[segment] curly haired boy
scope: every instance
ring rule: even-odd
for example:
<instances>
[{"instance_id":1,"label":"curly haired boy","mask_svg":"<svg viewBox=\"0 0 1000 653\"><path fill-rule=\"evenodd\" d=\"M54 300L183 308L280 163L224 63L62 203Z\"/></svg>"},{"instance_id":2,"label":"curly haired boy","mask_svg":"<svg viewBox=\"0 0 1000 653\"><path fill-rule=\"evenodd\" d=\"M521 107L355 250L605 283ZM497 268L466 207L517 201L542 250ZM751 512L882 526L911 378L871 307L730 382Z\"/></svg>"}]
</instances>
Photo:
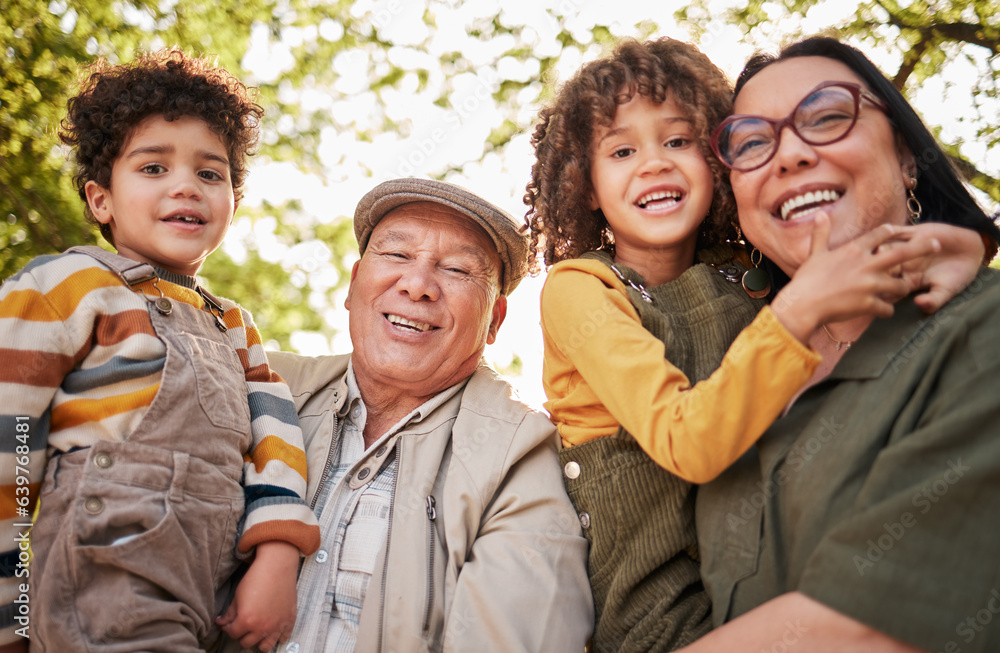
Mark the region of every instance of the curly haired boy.
<instances>
[{"instance_id":1,"label":"curly haired boy","mask_svg":"<svg viewBox=\"0 0 1000 653\"><path fill-rule=\"evenodd\" d=\"M231 301L210 295L195 276L206 257L219 247L232 220L259 131L262 112L243 83L210 62L173 50L144 55L127 64L96 63L68 107L60 138L74 149L77 185L88 219L94 221L118 255L97 247L75 247L62 254L36 258L0 287L0 386L2 539L13 546L4 559L25 560L17 543L30 541L31 565L8 565L2 577L4 643L23 651L28 639L41 651L200 651L219 637L217 593L235 569L239 556L253 559L221 624L244 645L269 649L290 632L295 613L295 581L300 554L311 554L319 545L319 524L304 499L306 484L302 438L289 389L270 369L251 315ZM28 530L36 497L38 514Z\"/></svg>"}]
</instances>

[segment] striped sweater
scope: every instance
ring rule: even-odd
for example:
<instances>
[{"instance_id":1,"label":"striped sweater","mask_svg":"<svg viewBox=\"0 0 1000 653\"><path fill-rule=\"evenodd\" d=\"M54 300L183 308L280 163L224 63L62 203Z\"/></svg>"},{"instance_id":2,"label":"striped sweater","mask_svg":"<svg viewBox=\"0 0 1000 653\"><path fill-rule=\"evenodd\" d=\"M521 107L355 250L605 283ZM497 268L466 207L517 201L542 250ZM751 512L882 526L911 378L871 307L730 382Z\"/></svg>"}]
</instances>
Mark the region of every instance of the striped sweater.
<instances>
[{"instance_id":1,"label":"striped sweater","mask_svg":"<svg viewBox=\"0 0 1000 653\"><path fill-rule=\"evenodd\" d=\"M17 540L33 510L49 456L102 441L122 441L135 429L158 390L166 358L165 344L155 336L143 292L159 297L152 280L128 289L114 272L84 253L38 257L0 287L0 629L12 629L19 584L26 582ZM247 504L238 549L246 553L260 542L283 539L307 555L317 550L320 540L316 517L304 501L306 468L302 437L290 392L280 377L270 370L260 336L249 313L231 301L223 300L227 338L244 366L252 435L251 449L244 453L244 490ZM160 279L156 286L168 298L204 308L204 299L195 290L198 280L157 269Z\"/></svg>"}]
</instances>

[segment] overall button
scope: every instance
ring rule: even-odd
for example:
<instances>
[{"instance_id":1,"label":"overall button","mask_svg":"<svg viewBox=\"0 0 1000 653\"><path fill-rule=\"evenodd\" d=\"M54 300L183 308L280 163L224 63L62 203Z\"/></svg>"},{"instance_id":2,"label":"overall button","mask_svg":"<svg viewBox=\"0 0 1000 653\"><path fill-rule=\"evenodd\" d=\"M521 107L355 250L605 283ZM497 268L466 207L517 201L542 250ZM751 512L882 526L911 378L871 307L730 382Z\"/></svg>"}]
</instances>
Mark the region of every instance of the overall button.
<instances>
[{"instance_id":1,"label":"overall button","mask_svg":"<svg viewBox=\"0 0 1000 653\"><path fill-rule=\"evenodd\" d=\"M389 447L387 445L383 445L376 453L376 457L380 457L384 455Z\"/></svg>"},{"instance_id":2,"label":"overall button","mask_svg":"<svg viewBox=\"0 0 1000 653\"><path fill-rule=\"evenodd\" d=\"M588 512L583 512L579 514L580 525L584 529L589 529L591 522L591 518Z\"/></svg>"},{"instance_id":3,"label":"overall button","mask_svg":"<svg viewBox=\"0 0 1000 653\"><path fill-rule=\"evenodd\" d=\"M172 311L172 303L168 298L164 297L160 297L154 301L154 304L158 312L159 312L163 315L170 315Z\"/></svg>"},{"instance_id":4,"label":"overall button","mask_svg":"<svg viewBox=\"0 0 1000 653\"><path fill-rule=\"evenodd\" d=\"M112 466L113 460L111 456L107 453L101 453L97 454L94 459L94 462L97 467L102 469L106 469Z\"/></svg>"},{"instance_id":5,"label":"overall button","mask_svg":"<svg viewBox=\"0 0 1000 653\"><path fill-rule=\"evenodd\" d=\"M315 558L316 562L320 563L324 563L328 558L328 553L324 550L320 550L316 553Z\"/></svg>"},{"instance_id":6,"label":"overall button","mask_svg":"<svg viewBox=\"0 0 1000 653\"><path fill-rule=\"evenodd\" d=\"M578 462L574 461L570 461L564 465L564 473L567 478L571 479L575 479L579 477L581 473L581 468Z\"/></svg>"},{"instance_id":7,"label":"overall button","mask_svg":"<svg viewBox=\"0 0 1000 653\"><path fill-rule=\"evenodd\" d=\"M360 470L357 475L358 480L363 480L367 479L371 472L371 469L366 467Z\"/></svg>"},{"instance_id":8,"label":"overall button","mask_svg":"<svg viewBox=\"0 0 1000 653\"><path fill-rule=\"evenodd\" d=\"M99 514L103 509L103 503L101 499L94 496L92 496L85 499L84 503L84 507L87 512L93 514Z\"/></svg>"}]
</instances>

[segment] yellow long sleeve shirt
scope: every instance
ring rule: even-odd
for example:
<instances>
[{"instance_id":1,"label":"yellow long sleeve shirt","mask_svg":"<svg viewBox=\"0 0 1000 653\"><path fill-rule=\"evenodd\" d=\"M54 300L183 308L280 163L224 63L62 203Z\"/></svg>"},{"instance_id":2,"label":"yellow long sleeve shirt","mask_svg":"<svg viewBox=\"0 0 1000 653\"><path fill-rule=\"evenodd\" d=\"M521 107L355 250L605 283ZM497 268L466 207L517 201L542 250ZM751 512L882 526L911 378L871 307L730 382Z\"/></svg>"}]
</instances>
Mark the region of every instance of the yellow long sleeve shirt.
<instances>
[{"instance_id":1,"label":"yellow long sleeve shirt","mask_svg":"<svg viewBox=\"0 0 1000 653\"><path fill-rule=\"evenodd\" d=\"M750 448L816 370L822 357L793 337L766 306L735 340L712 376L693 386L683 372L664 358L665 344L643 327L638 313L630 302L623 283L600 260L574 259L558 263L549 270L541 296L541 318L544 340L543 384L548 400L545 404L566 447L614 433L622 425L653 460L669 471L695 484L712 480Z\"/></svg>"}]
</instances>

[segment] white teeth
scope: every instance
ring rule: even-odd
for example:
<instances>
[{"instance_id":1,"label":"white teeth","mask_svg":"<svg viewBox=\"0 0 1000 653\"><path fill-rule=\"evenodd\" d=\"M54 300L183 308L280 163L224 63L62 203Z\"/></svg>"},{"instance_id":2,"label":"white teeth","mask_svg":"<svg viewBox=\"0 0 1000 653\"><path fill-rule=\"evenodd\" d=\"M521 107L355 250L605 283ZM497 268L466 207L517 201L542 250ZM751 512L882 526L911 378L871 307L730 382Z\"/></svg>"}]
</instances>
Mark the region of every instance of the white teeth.
<instances>
[{"instance_id":1,"label":"white teeth","mask_svg":"<svg viewBox=\"0 0 1000 653\"><path fill-rule=\"evenodd\" d=\"M201 224L202 221L198 218L193 216L181 215L176 215L171 217L167 219L172 219L186 223L193 224Z\"/></svg>"},{"instance_id":2,"label":"white teeth","mask_svg":"<svg viewBox=\"0 0 1000 653\"><path fill-rule=\"evenodd\" d=\"M822 191L808 192L785 201L780 208L780 215L782 220L788 220L791 213L803 207L811 207L818 204L833 202L839 199L842 195L838 192L833 190L820 190Z\"/></svg>"},{"instance_id":3,"label":"white teeth","mask_svg":"<svg viewBox=\"0 0 1000 653\"><path fill-rule=\"evenodd\" d=\"M641 197L636 203L639 207L643 207L649 203L657 200L670 199L678 200L682 197L682 193L679 191L674 190L670 191L657 191L649 193Z\"/></svg>"},{"instance_id":4,"label":"white teeth","mask_svg":"<svg viewBox=\"0 0 1000 653\"><path fill-rule=\"evenodd\" d=\"M389 314L385 317L392 323L397 326L403 326L412 328L422 332L428 331L432 328L430 324L412 321L394 314Z\"/></svg>"}]
</instances>

